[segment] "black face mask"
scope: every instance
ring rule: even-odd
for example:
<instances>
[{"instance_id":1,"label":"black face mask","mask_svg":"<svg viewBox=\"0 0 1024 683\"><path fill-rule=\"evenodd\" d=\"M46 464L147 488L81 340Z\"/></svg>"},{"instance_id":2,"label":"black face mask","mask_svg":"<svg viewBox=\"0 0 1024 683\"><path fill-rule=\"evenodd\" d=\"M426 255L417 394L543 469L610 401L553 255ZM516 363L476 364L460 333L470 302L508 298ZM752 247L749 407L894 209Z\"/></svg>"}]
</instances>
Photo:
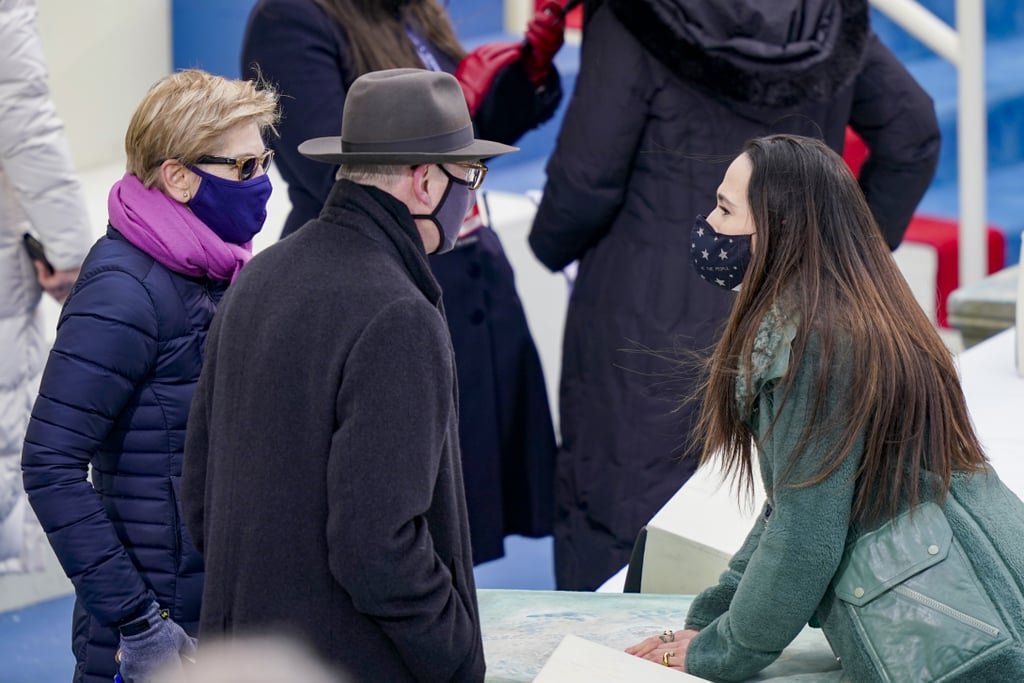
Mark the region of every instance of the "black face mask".
<instances>
[{"instance_id":1,"label":"black face mask","mask_svg":"<svg viewBox=\"0 0 1024 683\"><path fill-rule=\"evenodd\" d=\"M429 214L413 214L413 219L423 219L431 221L438 229L440 244L433 254L441 254L451 251L454 247L468 211L472 205L474 198L473 192L465 185L457 183L449 178L446 189L434 210Z\"/></svg>"},{"instance_id":2,"label":"black face mask","mask_svg":"<svg viewBox=\"0 0 1024 683\"><path fill-rule=\"evenodd\" d=\"M703 215L698 215L691 232L691 263L703 280L727 290L732 290L741 283L750 261L751 234L733 235L718 233L707 221Z\"/></svg>"},{"instance_id":3,"label":"black face mask","mask_svg":"<svg viewBox=\"0 0 1024 683\"><path fill-rule=\"evenodd\" d=\"M402 9L416 2L418 0L354 0L357 7L365 14L371 15L381 13L396 16L400 13Z\"/></svg>"}]
</instances>

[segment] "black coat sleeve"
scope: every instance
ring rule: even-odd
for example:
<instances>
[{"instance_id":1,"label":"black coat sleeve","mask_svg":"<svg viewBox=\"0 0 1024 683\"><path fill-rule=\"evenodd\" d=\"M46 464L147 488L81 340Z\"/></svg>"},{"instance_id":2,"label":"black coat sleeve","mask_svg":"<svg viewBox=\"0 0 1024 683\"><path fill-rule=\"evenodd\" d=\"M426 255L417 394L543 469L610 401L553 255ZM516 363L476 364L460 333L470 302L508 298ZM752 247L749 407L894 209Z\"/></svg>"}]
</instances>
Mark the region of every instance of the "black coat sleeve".
<instances>
[{"instance_id":1,"label":"black coat sleeve","mask_svg":"<svg viewBox=\"0 0 1024 683\"><path fill-rule=\"evenodd\" d=\"M553 272L559 270L578 258L604 236L621 207L627 191L635 156L646 125L651 88L649 74L651 66L644 50L606 8L602 7L592 20L574 93L564 119L555 150L547 164L547 182L529 237L529 243L536 257Z\"/></svg>"},{"instance_id":2,"label":"black coat sleeve","mask_svg":"<svg viewBox=\"0 0 1024 683\"><path fill-rule=\"evenodd\" d=\"M287 182L295 210L303 214L299 224L317 215L334 183L336 166L311 160L298 153L298 145L309 138L339 135L350 70L348 53L341 28L313 2L295 2L291 0L268 0L258 4L250 16L242 46L242 73L244 77L261 79L279 90L282 119L278 127L280 138L269 142L275 151L282 175ZM298 227L290 217L287 232Z\"/></svg>"},{"instance_id":3,"label":"black coat sleeve","mask_svg":"<svg viewBox=\"0 0 1024 683\"><path fill-rule=\"evenodd\" d=\"M872 34L869 38L864 63L855 83L850 125L864 140L871 153L860 170L860 183L873 213L891 250L899 245L918 204L933 179L938 162L940 149L940 134L933 101L895 56Z\"/></svg>"}]
</instances>

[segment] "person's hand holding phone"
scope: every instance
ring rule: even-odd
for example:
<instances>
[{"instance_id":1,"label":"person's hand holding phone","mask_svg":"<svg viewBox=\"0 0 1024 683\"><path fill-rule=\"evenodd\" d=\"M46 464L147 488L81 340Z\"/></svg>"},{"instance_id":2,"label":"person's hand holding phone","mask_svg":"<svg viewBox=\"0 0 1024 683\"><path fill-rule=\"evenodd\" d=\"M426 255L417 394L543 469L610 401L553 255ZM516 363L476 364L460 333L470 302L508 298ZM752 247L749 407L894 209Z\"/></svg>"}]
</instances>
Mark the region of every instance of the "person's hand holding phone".
<instances>
[{"instance_id":1,"label":"person's hand holding phone","mask_svg":"<svg viewBox=\"0 0 1024 683\"><path fill-rule=\"evenodd\" d=\"M59 303L63 303L70 291L79 274L80 269L50 271L41 261L34 261L38 282L43 289Z\"/></svg>"},{"instance_id":2,"label":"person's hand holding phone","mask_svg":"<svg viewBox=\"0 0 1024 683\"><path fill-rule=\"evenodd\" d=\"M26 250L31 258L36 271L37 279L42 288L59 303L64 302L80 272L79 268L64 270L56 270L46 257L45 250L39 240L29 233L25 233L23 239Z\"/></svg>"}]
</instances>

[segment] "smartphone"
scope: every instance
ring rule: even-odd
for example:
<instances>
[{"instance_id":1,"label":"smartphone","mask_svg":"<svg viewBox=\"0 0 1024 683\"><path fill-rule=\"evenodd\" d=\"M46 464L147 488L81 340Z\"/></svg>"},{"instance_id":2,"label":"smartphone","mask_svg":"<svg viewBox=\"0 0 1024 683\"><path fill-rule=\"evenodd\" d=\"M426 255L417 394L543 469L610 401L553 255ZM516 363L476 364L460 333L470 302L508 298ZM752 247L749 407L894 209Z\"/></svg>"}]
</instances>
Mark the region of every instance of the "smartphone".
<instances>
[{"instance_id":1,"label":"smartphone","mask_svg":"<svg viewBox=\"0 0 1024 683\"><path fill-rule=\"evenodd\" d=\"M38 261L42 262L49 275L53 275L55 270L51 263L47 259L44 247L40 241L31 234L27 232L23 234L23 242L26 250L33 261Z\"/></svg>"}]
</instances>

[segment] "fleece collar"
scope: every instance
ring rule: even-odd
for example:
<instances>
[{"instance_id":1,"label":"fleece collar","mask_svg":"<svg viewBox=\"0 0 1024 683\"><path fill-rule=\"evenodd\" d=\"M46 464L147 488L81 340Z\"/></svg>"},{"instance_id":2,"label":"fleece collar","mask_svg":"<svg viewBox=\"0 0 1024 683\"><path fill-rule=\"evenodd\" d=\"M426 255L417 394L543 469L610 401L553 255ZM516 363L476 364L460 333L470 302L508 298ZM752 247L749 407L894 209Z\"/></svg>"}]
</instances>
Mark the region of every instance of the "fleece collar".
<instances>
[{"instance_id":1,"label":"fleece collar","mask_svg":"<svg viewBox=\"0 0 1024 683\"><path fill-rule=\"evenodd\" d=\"M607 0L611 10L632 35L678 77L714 94L741 103L782 109L807 102L825 102L853 79L860 66L869 32L868 0L732 0L728 2L701 0Z\"/></svg>"},{"instance_id":2,"label":"fleece collar","mask_svg":"<svg viewBox=\"0 0 1024 683\"><path fill-rule=\"evenodd\" d=\"M753 398L765 385L786 375L790 365L792 345L796 337L798 328L798 317L794 314L785 315L778 306L772 306L762 320L755 337L751 355L748 362L742 362L738 379L735 389L735 398L741 411L745 411Z\"/></svg>"}]
</instances>

